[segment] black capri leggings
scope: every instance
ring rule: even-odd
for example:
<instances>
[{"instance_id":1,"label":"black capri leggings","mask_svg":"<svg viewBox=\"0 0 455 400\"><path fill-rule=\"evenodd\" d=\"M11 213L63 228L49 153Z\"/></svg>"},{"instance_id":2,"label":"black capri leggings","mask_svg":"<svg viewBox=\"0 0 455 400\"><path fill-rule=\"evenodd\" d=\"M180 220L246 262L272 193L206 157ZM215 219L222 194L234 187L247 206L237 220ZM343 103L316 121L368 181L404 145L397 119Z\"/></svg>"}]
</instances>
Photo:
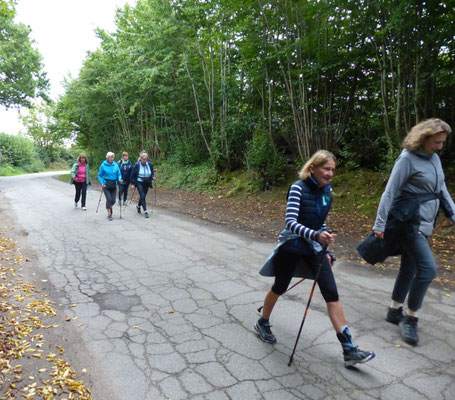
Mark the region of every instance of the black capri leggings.
<instances>
[{"instance_id":1,"label":"black capri leggings","mask_svg":"<svg viewBox=\"0 0 455 400\"><path fill-rule=\"evenodd\" d=\"M106 187L104 188L104 192L106 199L106 209L111 209L115 203L116 201L116 187L112 188L114 189L109 189Z\"/></svg>"},{"instance_id":2,"label":"black capri leggings","mask_svg":"<svg viewBox=\"0 0 455 400\"><path fill-rule=\"evenodd\" d=\"M272 290L276 295L281 295L286 291L293 276L298 262L302 256L314 274L316 274L320 257L316 256L309 256L291 253L281 246L278 250L278 252L275 257L276 273L274 285L272 286ZM335 302L339 300L336 284L332 269L329 262L328 257L324 254L318 280L317 282L322 295L326 302Z\"/></svg>"}]
</instances>

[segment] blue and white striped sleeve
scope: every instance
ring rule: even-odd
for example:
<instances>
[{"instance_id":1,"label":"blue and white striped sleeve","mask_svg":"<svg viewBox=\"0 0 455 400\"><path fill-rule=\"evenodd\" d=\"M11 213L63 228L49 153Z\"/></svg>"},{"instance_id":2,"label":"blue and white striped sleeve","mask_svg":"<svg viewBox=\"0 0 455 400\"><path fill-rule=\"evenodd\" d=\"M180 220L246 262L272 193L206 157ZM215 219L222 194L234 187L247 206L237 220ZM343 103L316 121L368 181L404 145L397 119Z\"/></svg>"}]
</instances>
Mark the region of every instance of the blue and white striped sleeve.
<instances>
[{"instance_id":1,"label":"blue and white striped sleeve","mask_svg":"<svg viewBox=\"0 0 455 400\"><path fill-rule=\"evenodd\" d=\"M293 184L290 189L288 198L287 202L285 222L286 228L293 232L301 237L312 240L314 235L316 231L301 224L297 221L299 213L302 194L302 190L299 185Z\"/></svg>"}]
</instances>

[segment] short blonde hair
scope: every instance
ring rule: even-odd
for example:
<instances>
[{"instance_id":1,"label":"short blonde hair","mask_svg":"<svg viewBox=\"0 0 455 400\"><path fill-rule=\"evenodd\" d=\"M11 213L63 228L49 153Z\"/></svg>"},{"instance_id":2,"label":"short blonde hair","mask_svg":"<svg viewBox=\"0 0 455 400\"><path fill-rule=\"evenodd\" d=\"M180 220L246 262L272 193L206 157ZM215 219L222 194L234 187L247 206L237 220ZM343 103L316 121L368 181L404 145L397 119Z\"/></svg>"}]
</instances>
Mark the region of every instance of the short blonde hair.
<instances>
[{"instance_id":1,"label":"short blonde hair","mask_svg":"<svg viewBox=\"0 0 455 400\"><path fill-rule=\"evenodd\" d=\"M312 155L299 172L299 178L304 179L308 178L311 174L310 169L311 166L316 167L316 168L321 166L332 160L336 163L336 159L334 155L330 152L326 150L319 150Z\"/></svg>"},{"instance_id":2,"label":"short blonde hair","mask_svg":"<svg viewBox=\"0 0 455 400\"><path fill-rule=\"evenodd\" d=\"M433 136L439 133L446 133L448 136L451 132L451 127L445 122L440 119L435 118L431 118L421 122L414 126L408 133L403 142L403 147L409 151L414 151L418 149L428 138Z\"/></svg>"},{"instance_id":3,"label":"short blonde hair","mask_svg":"<svg viewBox=\"0 0 455 400\"><path fill-rule=\"evenodd\" d=\"M115 154L112 152L107 152L106 156L106 160L107 159L112 156L115 157Z\"/></svg>"},{"instance_id":4,"label":"short blonde hair","mask_svg":"<svg viewBox=\"0 0 455 400\"><path fill-rule=\"evenodd\" d=\"M80 159L83 157L85 157L85 160L88 165L88 159L85 153L82 153L78 156L77 160L80 164Z\"/></svg>"}]
</instances>

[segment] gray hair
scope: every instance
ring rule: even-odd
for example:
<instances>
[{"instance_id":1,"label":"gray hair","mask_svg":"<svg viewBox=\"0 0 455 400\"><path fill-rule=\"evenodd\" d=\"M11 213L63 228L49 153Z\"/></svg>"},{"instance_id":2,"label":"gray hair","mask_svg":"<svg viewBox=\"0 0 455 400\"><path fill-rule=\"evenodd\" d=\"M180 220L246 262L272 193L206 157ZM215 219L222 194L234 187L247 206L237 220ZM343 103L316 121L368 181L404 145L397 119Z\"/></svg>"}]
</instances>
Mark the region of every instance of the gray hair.
<instances>
[{"instance_id":1,"label":"gray hair","mask_svg":"<svg viewBox=\"0 0 455 400\"><path fill-rule=\"evenodd\" d=\"M107 159L112 156L115 157L115 154L112 152L107 152L106 156L106 160Z\"/></svg>"}]
</instances>

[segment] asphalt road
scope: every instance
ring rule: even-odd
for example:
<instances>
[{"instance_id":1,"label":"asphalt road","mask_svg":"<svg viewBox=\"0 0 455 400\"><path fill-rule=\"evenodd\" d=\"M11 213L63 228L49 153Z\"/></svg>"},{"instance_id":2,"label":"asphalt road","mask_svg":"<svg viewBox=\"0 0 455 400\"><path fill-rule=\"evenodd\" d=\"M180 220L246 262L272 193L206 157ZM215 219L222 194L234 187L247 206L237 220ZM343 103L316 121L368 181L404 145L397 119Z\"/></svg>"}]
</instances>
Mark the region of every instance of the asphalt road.
<instances>
[{"instance_id":1,"label":"asphalt road","mask_svg":"<svg viewBox=\"0 0 455 400\"><path fill-rule=\"evenodd\" d=\"M275 243L261 243L230 232L219 226L190 220L183 216L155 209L148 220L137 214L134 205L126 207L120 220L117 206L112 223L107 221L103 198L99 213L95 213L99 192L95 192L93 201L88 193L87 212L73 206L74 187L54 179L48 174L0 178L0 214L16 222L26 237L26 244L37 256L37 270L48 282L47 290L66 316L79 318L73 324L73 337L65 353L68 358L74 353L76 363L85 362L91 377L90 385L95 400L218 399L250 400L257 399L455 399L455 293L430 288L420 316L420 345L414 348L402 342L398 329L384 320L394 277L347 262L338 261L334 268L341 298L355 340L362 349L374 350L378 356L369 363L350 369L344 367L340 346L332 329L320 293L316 291L292 366L287 365L311 286L307 281L279 300L271 320L278 342L274 347L259 340L253 328L257 316L256 311L272 281L258 275L258 271Z\"/></svg>"}]
</instances>

